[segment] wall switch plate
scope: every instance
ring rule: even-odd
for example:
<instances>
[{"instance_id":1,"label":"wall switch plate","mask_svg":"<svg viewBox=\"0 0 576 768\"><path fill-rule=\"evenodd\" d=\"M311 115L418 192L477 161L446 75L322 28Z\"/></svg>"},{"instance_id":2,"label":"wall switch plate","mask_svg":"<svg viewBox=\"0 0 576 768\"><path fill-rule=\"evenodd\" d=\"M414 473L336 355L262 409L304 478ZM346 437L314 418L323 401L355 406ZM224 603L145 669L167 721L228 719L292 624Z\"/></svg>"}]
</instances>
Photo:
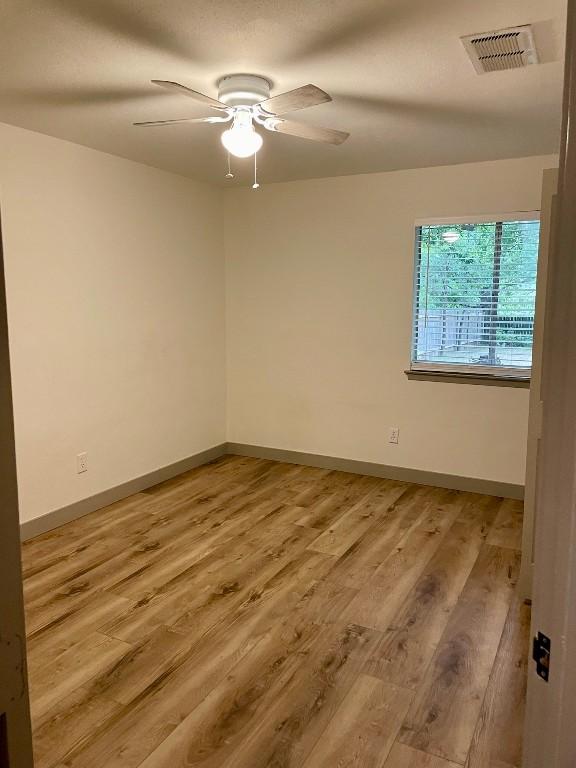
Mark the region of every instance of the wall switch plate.
<instances>
[{"instance_id":1,"label":"wall switch plate","mask_svg":"<svg viewBox=\"0 0 576 768\"><path fill-rule=\"evenodd\" d=\"M86 451L77 455L77 474L83 473L88 471L87 455Z\"/></svg>"},{"instance_id":2,"label":"wall switch plate","mask_svg":"<svg viewBox=\"0 0 576 768\"><path fill-rule=\"evenodd\" d=\"M399 440L399 428L397 427L391 427L389 433L389 443L394 444L398 444Z\"/></svg>"}]
</instances>

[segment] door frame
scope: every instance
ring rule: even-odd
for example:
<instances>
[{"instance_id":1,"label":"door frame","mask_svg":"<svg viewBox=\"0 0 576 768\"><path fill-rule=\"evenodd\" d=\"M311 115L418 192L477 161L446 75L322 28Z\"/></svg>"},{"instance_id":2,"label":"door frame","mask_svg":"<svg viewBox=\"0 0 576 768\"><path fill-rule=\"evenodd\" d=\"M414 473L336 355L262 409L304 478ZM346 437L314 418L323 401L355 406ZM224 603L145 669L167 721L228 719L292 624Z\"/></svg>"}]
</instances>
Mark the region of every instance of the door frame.
<instances>
[{"instance_id":1,"label":"door frame","mask_svg":"<svg viewBox=\"0 0 576 768\"><path fill-rule=\"evenodd\" d=\"M543 170L540 228L540 244L538 258L538 267L531 376L530 381L528 429L524 502L524 513L522 537L522 561L517 593L522 600L532 600L534 560L534 532L536 512L536 479L542 427L542 362L546 297L549 262L549 253L551 249L551 235L557 201L558 179L558 168Z\"/></svg>"},{"instance_id":2,"label":"door frame","mask_svg":"<svg viewBox=\"0 0 576 768\"><path fill-rule=\"evenodd\" d=\"M0 221L0 585L0 765L5 768L33 768L33 759L26 662L26 643L21 572L19 517L9 349L1 225Z\"/></svg>"},{"instance_id":3,"label":"door frame","mask_svg":"<svg viewBox=\"0 0 576 768\"><path fill-rule=\"evenodd\" d=\"M536 518L532 626L533 635L542 632L551 639L549 682L537 676L533 663L529 667L527 708L524 743L524 768L573 768L576 764L576 736L574 725L576 718L576 49L576 0L568 0L568 20L563 122L558 195L550 255L544 334L542 380L543 417L541 442L537 465L536 492L538 514Z\"/></svg>"}]
</instances>

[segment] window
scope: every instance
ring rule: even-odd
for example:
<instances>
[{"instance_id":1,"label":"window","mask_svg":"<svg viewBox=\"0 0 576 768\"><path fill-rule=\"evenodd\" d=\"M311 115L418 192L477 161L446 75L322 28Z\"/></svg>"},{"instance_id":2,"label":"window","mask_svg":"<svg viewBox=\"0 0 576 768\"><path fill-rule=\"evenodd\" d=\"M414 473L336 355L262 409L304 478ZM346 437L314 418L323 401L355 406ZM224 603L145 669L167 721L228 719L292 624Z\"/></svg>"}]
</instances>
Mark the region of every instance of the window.
<instances>
[{"instance_id":1,"label":"window","mask_svg":"<svg viewBox=\"0 0 576 768\"><path fill-rule=\"evenodd\" d=\"M414 301L414 316L411 371L424 371L487 374L512 377L529 377L531 368L539 235L539 214L517 214L504 216L486 217L474 220L420 223L416 228L416 259Z\"/></svg>"}]
</instances>

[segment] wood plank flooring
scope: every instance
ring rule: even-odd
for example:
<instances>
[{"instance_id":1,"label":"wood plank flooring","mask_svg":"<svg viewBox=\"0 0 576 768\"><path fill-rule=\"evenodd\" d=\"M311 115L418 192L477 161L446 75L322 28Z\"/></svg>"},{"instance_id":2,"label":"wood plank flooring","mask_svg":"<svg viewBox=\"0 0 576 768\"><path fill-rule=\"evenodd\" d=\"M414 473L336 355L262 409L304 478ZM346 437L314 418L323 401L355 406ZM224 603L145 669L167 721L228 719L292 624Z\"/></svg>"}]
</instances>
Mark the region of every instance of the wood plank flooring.
<instances>
[{"instance_id":1,"label":"wood plank flooring","mask_svg":"<svg viewBox=\"0 0 576 768\"><path fill-rule=\"evenodd\" d=\"M313 468L227 456L23 544L31 699L37 768L458 768L520 768L530 609L515 602L514 588L519 568L522 512L519 502Z\"/></svg>"}]
</instances>

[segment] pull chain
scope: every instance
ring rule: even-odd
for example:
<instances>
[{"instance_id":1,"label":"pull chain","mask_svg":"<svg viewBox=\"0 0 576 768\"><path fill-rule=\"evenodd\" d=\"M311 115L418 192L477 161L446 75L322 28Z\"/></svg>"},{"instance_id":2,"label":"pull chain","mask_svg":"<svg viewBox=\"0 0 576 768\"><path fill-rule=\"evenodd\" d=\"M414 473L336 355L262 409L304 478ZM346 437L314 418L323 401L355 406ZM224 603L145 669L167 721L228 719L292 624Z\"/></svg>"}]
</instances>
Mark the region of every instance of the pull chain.
<instances>
[{"instance_id":1,"label":"pull chain","mask_svg":"<svg viewBox=\"0 0 576 768\"><path fill-rule=\"evenodd\" d=\"M231 170L231 161L230 154L231 153L227 152L227 161L228 171L225 178L230 179L234 178L234 175Z\"/></svg>"},{"instance_id":2,"label":"pull chain","mask_svg":"<svg viewBox=\"0 0 576 768\"><path fill-rule=\"evenodd\" d=\"M254 183L252 186L253 189L258 189L260 185L259 184L257 180L257 152L255 152L254 155Z\"/></svg>"}]
</instances>

